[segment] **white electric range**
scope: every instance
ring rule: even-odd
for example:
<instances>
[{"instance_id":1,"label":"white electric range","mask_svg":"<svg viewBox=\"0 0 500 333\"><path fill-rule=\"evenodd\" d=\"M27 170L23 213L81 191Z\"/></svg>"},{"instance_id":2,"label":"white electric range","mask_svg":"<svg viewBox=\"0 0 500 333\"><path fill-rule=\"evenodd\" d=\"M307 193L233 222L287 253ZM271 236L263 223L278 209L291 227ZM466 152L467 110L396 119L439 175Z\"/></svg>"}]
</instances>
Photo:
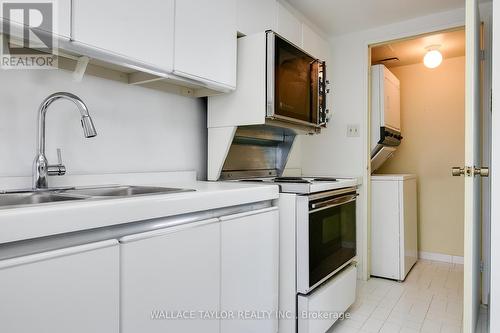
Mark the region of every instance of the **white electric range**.
<instances>
[{"instance_id":1,"label":"white electric range","mask_svg":"<svg viewBox=\"0 0 500 333\"><path fill-rule=\"evenodd\" d=\"M355 301L357 272L355 264L356 258L356 206L358 179L323 177L269 177L263 178L240 179L239 181L279 184L281 194L279 199L280 219L280 236L279 333L307 333L326 332L335 322Z\"/></svg>"}]
</instances>

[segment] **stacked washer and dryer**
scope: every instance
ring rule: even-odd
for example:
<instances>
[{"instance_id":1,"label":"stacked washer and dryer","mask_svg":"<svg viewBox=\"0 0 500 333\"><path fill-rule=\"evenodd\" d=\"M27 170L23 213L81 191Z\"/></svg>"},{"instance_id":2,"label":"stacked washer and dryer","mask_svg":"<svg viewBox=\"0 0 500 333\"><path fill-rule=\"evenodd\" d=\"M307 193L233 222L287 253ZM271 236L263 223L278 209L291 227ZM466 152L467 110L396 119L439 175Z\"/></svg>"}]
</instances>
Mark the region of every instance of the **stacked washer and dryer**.
<instances>
[{"instance_id":1,"label":"stacked washer and dryer","mask_svg":"<svg viewBox=\"0 0 500 333\"><path fill-rule=\"evenodd\" d=\"M372 88L371 139L371 166L372 170L371 187L371 275L400 281L404 280L418 258L417 199L417 176L412 174L374 174L395 152L402 140L400 114L400 83L397 77L393 74L383 65L375 65L371 67Z\"/></svg>"}]
</instances>

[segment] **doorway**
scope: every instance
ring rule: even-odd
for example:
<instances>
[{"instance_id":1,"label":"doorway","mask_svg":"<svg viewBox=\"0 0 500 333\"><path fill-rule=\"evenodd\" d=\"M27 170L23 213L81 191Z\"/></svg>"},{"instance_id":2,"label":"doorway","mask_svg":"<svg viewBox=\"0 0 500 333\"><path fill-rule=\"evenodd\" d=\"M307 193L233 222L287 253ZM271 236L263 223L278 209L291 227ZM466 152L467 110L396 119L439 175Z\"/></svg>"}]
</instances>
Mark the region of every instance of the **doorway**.
<instances>
[{"instance_id":1,"label":"doorway","mask_svg":"<svg viewBox=\"0 0 500 333\"><path fill-rule=\"evenodd\" d=\"M491 127L490 100L480 92L489 87L488 58L479 59L480 51L491 38L484 39L485 31L484 25L479 24L478 15L470 15L473 11L469 9L469 22L474 18L474 24L468 24L466 39L463 27L373 45L369 46L370 66L382 67L399 81L400 89L400 127L394 128L394 123L381 124L389 127L390 131L375 133L373 125L368 144L373 157L375 144L390 146L382 162L372 162L373 172L384 175L384 181L388 179L388 175L403 175L409 172L415 174L418 181L417 199L418 259L417 269L408 275L407 281L423 279L424 288L419 287L421 294L434 294L420 307L427 310L427 315L418 319L431 325L447 325L445 312L440 314L441 323L432 320L433 314L453 307L456 314L468 313L465 319L455 317L453 325L461 324L469 330L479 317L478 326L479 332L488 330L486 308L482 307L479 314L473 304L488 303L489 284L487 267L479 274L481 254L485 263L489 261L489 179L482 178L483 200L471 198L471 185L480 199L478 176L483 174L478 154L482 156L483 165L489 165ZM371 236L371 275L392 278L381 273L375 258L376 246L388 248L387 222L381 227L377 220L387 221L391 214L380 215L381 197L387 197L391 187L379 187L372 177L368 211L370 215L368 229ZM386 100L386 104L393 108L389 100L394 100L394 96L375 97L379 92L377 85L384 84L373 79L375 72L371 69L369 119L379 121L376 103ZM430 276L421 275L423 264L434 264L448 272L436 281ZM435 302L450 284L457 286L457 280L460 287L454 300L439 303ZM451 177L450 169L452 164L465 165L474 167L455 169L458 175L465 175L465 181ZM393 210L400 209L401 220L406 219L404 207L409 206L400 194L398 205L393 205ZM434 64L425 62L426 55L438 50L441 56ZM413 243L402 232L400 247ZM405 252L401 251L399 257L403 276ZM385 255L382 261L386 267L390 256ZM410 226L401 225L400 230L412 230ZM447 285L438 286L443 280L450 281ZM408 247L406 253L415 252L414 248ZM472 137L482 137L481 143L475 138L472 144ZM482 210L482 219L474 212ZM394 144L394 137L404 139ZM465 292L470 302L463 302ZM396 119L395 115L388 115L387 119ZM471 41L475 41L477 47L471 47ZM405 184L400 176L398 184ZM479 236L482 228L482 245ZM464 251L470 254L464 259ZM457 306L457 299L462 306Z\"/></svg>"},{"instance_id":2,"label":"doorway","mask_svg":"<svg viewBox=\"0 0 500 333\"><path fill-rule=\"evenodd\" d=\"M465 80L465 32L464 27L375 45L371 47L371 119L377 122L382 117L375 112L398 113L391 115L379 123L372 123L371 136L372 157L376 156L377 150L387 145L385 135L376 133L379 126L396 130L403 139L389 146L391 151L386 160L372 163L371 200L371 230L372 276L403 281L403 293L390 314L387 324L395 323L398 316L408 316L411 328L419 327L429 330L453 329L462 326L464 242L464 182L451 176L450 169L457 163L464 164ZM373 77L377 68L383 68L386 77L397 81L399 92L387 92L387 84ZM388 253L394 253L395 248L399 255L392 266L399 266L399 274L396 279L387 263ZM387 118L399 118L399 123L389 123ZM399 100L398 105L392 105L391 100ZM394 244L391 250L388 239ZM389 131L391 139L395 135Z\"/></svg>"}]
</instances>

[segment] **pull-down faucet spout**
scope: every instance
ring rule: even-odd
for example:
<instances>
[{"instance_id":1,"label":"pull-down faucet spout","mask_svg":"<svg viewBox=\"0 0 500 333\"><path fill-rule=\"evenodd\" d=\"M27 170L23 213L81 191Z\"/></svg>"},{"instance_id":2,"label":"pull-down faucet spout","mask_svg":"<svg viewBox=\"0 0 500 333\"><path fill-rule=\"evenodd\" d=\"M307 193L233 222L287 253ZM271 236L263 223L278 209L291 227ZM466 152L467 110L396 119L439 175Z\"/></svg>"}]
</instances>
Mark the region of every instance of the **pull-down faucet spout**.
<instances>
[{"instance_id":1,"label":"pull-down faucet spout","mask_svg":"<svg viewBox=\"0 0 500 333\"><path fill-rule=\"evenodd\" d=\"M58 165L49 165L45 153L45 134L46 128L45 124L46 114L49 107L54 101L61 99L66 99L72 101L78 109L81 115L81 123L85 137L88 138L95 137L97 133L85 103L76 95L66 92L58 92L47 97L41 104L38 111L38 140L37 144L38 148L33 167L33 189L44 189L48 188L48 181L47 177L50 175L64 175L66 171L60 160Z\"/></svg>"}]
</instances>

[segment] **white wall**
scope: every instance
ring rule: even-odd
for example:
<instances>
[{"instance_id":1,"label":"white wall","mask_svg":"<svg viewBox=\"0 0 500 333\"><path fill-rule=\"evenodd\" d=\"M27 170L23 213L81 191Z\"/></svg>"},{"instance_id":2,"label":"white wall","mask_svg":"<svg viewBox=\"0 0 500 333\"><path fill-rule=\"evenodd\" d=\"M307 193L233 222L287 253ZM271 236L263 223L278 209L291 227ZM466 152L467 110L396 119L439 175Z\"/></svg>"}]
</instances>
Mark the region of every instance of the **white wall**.
<instances>
[{"instance_id":1,"label":"white wall","mask_svg":"<svg viewBox=\"0 0 500 333\"><path fill-rule=\"evenodd\" d=\"M369 249L368 196L369 186L367 186L369 153L367 138L369 134L368 121L368 45L393 40L464 25L464 9L459 9L418 18L369 30L336 37L331 40L332 50L329 68L329 76L333 92L333 115L329 127L320 136L302 137L302 158L301 163L304 175L312 175L363 176L364 180L358 203L358 250L361 263L361 276L368 277L369 263L363 259L370 256ZM360 137L354 138L345 137L348 124L360 125Z\"/></svg>"},{"instance_id":2,"label":"white wall","mask_svg":"<svg viewBox=\"0 0 500 333\"><path fill-rule=\"evenodd\" d=\"M72 82L71 72L59 70L3 70L0 76L0 153L2 159L0 166L0 176L30 176L35 153L37 109L42 100L51 93L59 91L69 91L81 97L88 107L98 132L98 137L84 140L81 128L79 114L73 104L68 101L56 101L49 110L47 116L47 153L50 163L56 163L56 148L60 147L63 151L63 158L69 174L83 174L186 170L196 170L199 178L204 179L206 175L206 120L205 103L203 99L194 99L89 76L85 77L81 83Z\"/></svg>"},{"instance_id":3,"label":"white wall","mask_svg":"<svg viewBox=\"0 0 500 333\"><path fill-rule=\"evenodd\" d=\"M377 172L383 174L400 174L409 173L416 174L418 178L418 251L464 257L464 183L463 178L450 176L451 166L464 165L465 149L464 145L465 139L465 56L444 59L441 65L434 69L427 69L422 62L415 64L390 68L391 72L400 80L401 92L401 129L404 139L392 158L387 161Z\"/></svg>"}]
</instances>

